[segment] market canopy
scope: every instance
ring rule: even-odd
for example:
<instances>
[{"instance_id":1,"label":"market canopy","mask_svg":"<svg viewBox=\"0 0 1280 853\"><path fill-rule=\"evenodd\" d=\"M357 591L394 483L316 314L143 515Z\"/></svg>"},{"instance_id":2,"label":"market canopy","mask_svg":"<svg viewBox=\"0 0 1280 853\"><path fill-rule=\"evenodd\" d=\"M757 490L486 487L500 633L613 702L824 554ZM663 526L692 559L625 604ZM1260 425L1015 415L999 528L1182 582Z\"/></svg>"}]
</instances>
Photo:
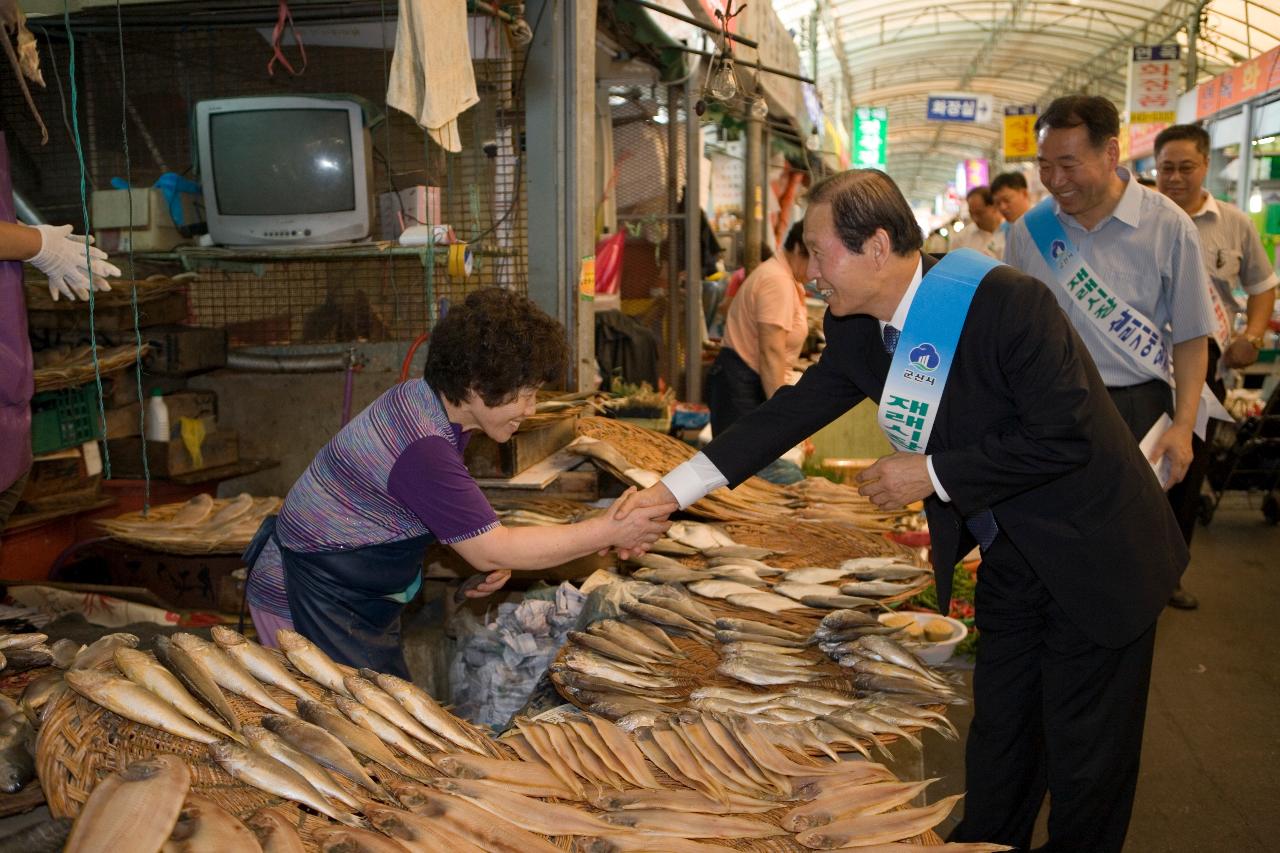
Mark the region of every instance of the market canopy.
<instances>
[{"instance_id":1,"label":"market canopy","mask_svg":"<svg viewBox=\"0 0 1280 853\"><path fill-rule=\"evenodd\" d=\"M847 130L852 106L889 107L887 169L911 200L931 200L954 177L958 161L969 158L1000 159L1004 107L1038 104L1041 108L1056 96L1073 92L1099 93L1123 106L1128 62L1134 45L1178 44L1187 49L1189 23L1199 18L1194 52L1197 83L1274 47L1280 40L1280 8L1271 0L1154 0L1078 0L993 2L989 0L900 0L889 5L877 0L773 0L774 9L801 44L805 67L816 52L818 84L829 119ZM930 121L930 94L964 93L989 97L990 121Z\"/></svg>"}]
</instances>

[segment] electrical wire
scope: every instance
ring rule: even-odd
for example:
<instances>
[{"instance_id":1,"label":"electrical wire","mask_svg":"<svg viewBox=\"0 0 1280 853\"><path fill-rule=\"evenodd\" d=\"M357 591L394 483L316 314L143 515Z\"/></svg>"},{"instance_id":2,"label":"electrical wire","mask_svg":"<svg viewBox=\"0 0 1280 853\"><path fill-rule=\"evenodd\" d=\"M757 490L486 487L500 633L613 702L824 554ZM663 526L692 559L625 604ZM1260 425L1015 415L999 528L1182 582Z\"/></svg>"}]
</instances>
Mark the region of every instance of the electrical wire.
<instances>
[{"instance_id":1,"label":"electrical wire","mask_svg":"<svg viewBox=\"0 0 1280 853\"><path fill-rule=\"evenodd\" d=\"M78 119L78 92L76 83L75 44L70 21L69 0L64 0L64 25L68 38L69 57L68 74L71 97L71 113L73 136L80 172L79 189L84 230L85 266L89 275L88 304L90 344L98 401L98 406L103 438L103 467L105 479L111 479L110 451L107 439L106 418L100 360L98 356L95 323L95 303L92 268L92 257L90 253L90 225L87 196L87 173Z\"/></svg>"},{"instance_id":2,"label":"electrical wire","mask_svg":"<svg viewBox=\"0 0 1280 853\"><path fill-rule=\"evenodd\" d=\"M146 451L146 407L143 394L142 375L142 340L134 259L132 186L131 161L129 146L128 123L129 116L127 95L128 91L122 19L121 0L116 0L117 26L117 37L120 60L120 87L122 103L121 129L124 160L125 182L129 192L128 209L129 243L127 267L131 290L131 306L133 315L135 343L135 376L139 413L139 427L142 438L142 464L144 484L143 501L143 518L149 516L151 487L148 455Z\"/></svg>"}]
</instances>

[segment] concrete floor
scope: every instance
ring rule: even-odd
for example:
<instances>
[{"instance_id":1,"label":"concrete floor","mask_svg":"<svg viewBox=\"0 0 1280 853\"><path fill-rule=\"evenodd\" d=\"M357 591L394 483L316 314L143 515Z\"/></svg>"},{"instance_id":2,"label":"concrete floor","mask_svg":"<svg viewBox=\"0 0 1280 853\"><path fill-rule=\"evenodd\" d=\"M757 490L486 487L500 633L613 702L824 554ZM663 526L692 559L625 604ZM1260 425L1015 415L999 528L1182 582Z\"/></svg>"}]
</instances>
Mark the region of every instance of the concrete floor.
<instances>
[{"instance_id":1,"label":"concrete floor","mask_svg":"<svg viewBox=\"0 0 1280 853\"><path fill-rule=\"evenodd\" d=\"M1201 600L1198 611L1165 610L1159 624L1137 797L1125 853L1246 853L1280 848L1280 668L1276 626L1280 600L1280 530L1265 523L1257 503L1242 494L1230 494L1209 526L1197 529L1184 586ZM926 735L923 764L904 746L895 747L900 775L943 777L930 791L930 800L963 790L963 747L931 733ZM951 714L963 736L971 713L958 706ZM1034 844L1044 843L1047 809L1043 811ZM939 829L944 833L954 822L954 817Z\"/></svg>"}]
</instances>

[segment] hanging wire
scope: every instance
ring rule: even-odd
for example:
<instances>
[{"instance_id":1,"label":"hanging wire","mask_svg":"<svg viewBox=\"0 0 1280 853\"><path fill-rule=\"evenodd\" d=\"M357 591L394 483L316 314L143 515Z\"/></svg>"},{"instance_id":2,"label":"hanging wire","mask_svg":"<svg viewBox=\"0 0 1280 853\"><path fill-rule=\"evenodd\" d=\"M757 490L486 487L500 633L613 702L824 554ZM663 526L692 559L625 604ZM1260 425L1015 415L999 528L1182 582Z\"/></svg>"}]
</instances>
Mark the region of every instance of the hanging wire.
<instances>
[{"instance_id":1,"label":"hanging wire","mask_svg":"<svg viewBox=\"0 0 1280 853\"><path fill-rule=\"evenodd\" d=\"M95 291L92 279L92 257L90 253L90 226L87 197L86 168L78 119L78 93L76 80L75 43L69 15L69 0L64 0L64 26L68 40L69 62L69 86L71 94L71 113L73 136L80 172L80 197L84 229L86 269L89 274L88 300L90 343L102 433L104 479L111 479L111 468L106 421L101 370L96 340L95 317Z\"/></svg>"},{"instance_id":2,"label":"hanging wire","mask_svg":"<svg viewBox=\"0 0 1280 853\"><path fill-rule=\"evenodd\" d=\"M135 375L137 395L139 406L139 426L142 439L142 463L144 484L143 505L143 517L148 516L150 507L150 479L148 455L146 451L146 407L143 394L142 375L142 341L138 303L137 281L134 268L132 182L128 127L128 92L121 6L121 1L117 0L116 5L117 32L120 61L120 84L122 109L121 120L122 143L124 158L125 182L129 194L128 209L128 232L131 236L129 242L127 268L131 285L131 306L133 315L135 338Z\"/></svg>"}]
</instances>

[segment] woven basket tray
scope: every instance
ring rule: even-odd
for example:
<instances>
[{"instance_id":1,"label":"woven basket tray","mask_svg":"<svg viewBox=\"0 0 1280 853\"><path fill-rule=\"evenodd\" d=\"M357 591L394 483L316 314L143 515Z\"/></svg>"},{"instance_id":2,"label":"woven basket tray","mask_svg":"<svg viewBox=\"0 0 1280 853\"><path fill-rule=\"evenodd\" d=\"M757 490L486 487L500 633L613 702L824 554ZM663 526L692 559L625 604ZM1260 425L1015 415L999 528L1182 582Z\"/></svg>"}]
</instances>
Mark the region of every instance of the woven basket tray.
<instances>
[{"instance_id":1,"label":"woven basket tray","mask_svg":"<svg viewBox=\"0 0 1280 853\"><path fill-rule=\"evenodd\" d=\"M139 511L96 522L111 538L124 543L173 554L188 554L241 553L247 548L263 517L278 512L283 500L276 497L256 498L250 513L258 515L254 523L234 524L214 530L198 526L182 529L167 528L166 523L187 503L179 502L151 507L146 515ZM215 499L208 519L230 503L230 499Z\"/></svg>"},{"instance_id":2,"label":"woven basket tray","mask_svg":"<svg viewBox=\"0 0 1280 853\"><path fill-rule=\"evenodd\" d=\"M40 367L34 371L34 387L37 392L75 387L94 380L96 374L107 375L133 365L150 352L150 346L144 343L140 348L133 345L127 345L110 348L99 348L97 372L87 347L83 356L72 361Z\"/></svg>"}]
</instances>

